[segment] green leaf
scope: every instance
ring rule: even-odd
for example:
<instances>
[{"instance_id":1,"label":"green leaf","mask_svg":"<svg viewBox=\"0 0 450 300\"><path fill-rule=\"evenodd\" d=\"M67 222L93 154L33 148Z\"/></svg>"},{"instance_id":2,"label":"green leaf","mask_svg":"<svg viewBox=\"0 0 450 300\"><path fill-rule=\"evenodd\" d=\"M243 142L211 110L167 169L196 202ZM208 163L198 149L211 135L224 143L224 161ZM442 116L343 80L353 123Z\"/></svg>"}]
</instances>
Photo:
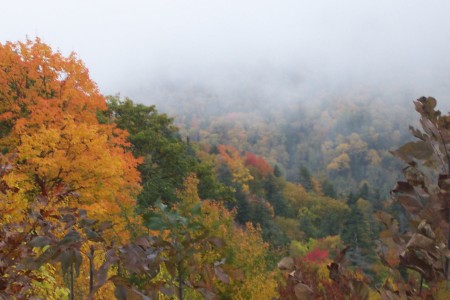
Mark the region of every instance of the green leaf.
<instances>
[{"instance_id":1,"label":"green leaf","mask_svg":"<svg viewBox=\"0 0 450 300\"><path fill-rule=\"evenodd\" d=\"M193 216L200 215L201 213L202 203L200 202L198 203L192 207L191 206L190 211Z\"/></svg>"},{"instance_id":2,"label":"green leaf","mask_svg":"<svg viewBox=\"0 0 450 300\"><path fill-rule=\"evenodd\" d=\"M163 230L167 228L167 227L163 220L160 216L155 216L148 217L145 223L148 228L152 230Z\"/></svg>"}]
</instances>

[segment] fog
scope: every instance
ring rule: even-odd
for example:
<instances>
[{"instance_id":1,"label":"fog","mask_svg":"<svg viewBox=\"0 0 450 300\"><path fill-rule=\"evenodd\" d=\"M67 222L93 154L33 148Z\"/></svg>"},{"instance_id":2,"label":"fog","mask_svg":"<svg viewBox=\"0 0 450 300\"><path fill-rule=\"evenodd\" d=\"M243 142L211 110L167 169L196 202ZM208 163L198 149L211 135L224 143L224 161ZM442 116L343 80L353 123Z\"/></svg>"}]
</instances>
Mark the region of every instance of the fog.
<instances>
[{"instance_id":1,"label":"fog","mask_svg":"<svg viewBox=\"0 0 450 300\"><path fill-rule=\"evenodd\" d=\"M234 1L167 0L143 1L60 1L43 0L39 1L8 1L2 4L0 15L0 42L22 40L39 36L44 41L65 54L75 51L86 64L102 93L127 95L140 102L150 103L164 97L164 89L185 89L200 88L219 94L224 90L234 95L247 91L276 100L276 96L295 99L295 93L307 93L325 90L330 91L363 86L372 89L394 89L409 95L432 95L450 105L450 42L449 1L388 0L366 1L347 0L343 1L268 1L258 0Z\"/></svg>"}]
</instances>

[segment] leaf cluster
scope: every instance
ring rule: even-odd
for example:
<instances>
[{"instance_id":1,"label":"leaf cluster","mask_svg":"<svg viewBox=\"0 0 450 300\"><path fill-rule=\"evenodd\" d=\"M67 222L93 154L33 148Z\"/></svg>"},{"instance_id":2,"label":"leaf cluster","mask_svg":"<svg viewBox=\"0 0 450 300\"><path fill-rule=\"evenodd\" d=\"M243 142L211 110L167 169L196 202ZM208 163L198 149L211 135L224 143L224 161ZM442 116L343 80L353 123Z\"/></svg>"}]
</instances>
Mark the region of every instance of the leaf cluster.
<instances>
[{"instance_id":1,"label":"leaf cluster","mask_svg":"<svg viewBox=\"0 0 450 300\"><path fill-rule=\"evenodd\" d=\"M112 222L101 222L88 218L85 210L58 206L57 203L74 196L68 189L61 188L53 192L52 196L41 194L37 196L24 213L26 217L20 220L3 221L0 231L0 295L8 299L13 296L17 299L28 299L33 293L33 284L44 280L39 271L50 263L60 263L63 276L68 277L70 272L74 276L80 274L80 269L83 259L87 254L83 252L83 244L104 242L103 232L112 226ZM18 193L17 189L11 188L3 179L8 173L13 171L13 167L7 163L7 159L2 155L1 176L0 180L2 188L0 196L4 197L13 193Z\"/></svg>"},{"instance_id":2,"label":"leaf cluster","mask_svg":"<svg viewBox=\"0 0 450 300\"><path fill-rule=\"evenodd\" d=\"M386 228L380 235L381 242L378 248L378 252L384 264L393 270L396 281L403 282L396 271L400 266L417 271L429 286L436 286L439 282L448 277L448 270L450 253L448 249L450 240L449 221L449 197L450 187L448 183L450 162L449 158L450 128L449 124L450 116L443 116L436 108L437 101L431 97L423 97L414 102L417 111L420 115L421 130L410 127L412 135L418 140L406 144L391 153L408 164L403 170L405 181L399 181L391 193L393 201L399 204L407 214L409 219L409 228L401 231L399 224L391 215L380 211L377 216ZM384 293L400 295L419 295L422 291L422 284L408 282L400 285L401 289L384 288Z\"/></svg>"}]
</instances>

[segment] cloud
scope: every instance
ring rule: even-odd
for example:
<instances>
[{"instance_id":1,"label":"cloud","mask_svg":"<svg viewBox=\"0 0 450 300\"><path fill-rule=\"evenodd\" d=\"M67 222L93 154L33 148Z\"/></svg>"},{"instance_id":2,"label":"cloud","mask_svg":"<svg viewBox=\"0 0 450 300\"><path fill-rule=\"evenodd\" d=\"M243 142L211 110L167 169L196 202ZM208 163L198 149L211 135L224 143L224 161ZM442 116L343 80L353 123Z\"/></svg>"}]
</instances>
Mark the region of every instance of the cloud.
<instances>
[{"instance_id":1,"label":"cloud","mask_svg":"<svg viewBox=\"0 0 450 300\"><path fill-rule=\"evenodd\" d=\"M450 1L389 1L357 1L353 0L337 1L235 1L165 0L143 1L44 1L9 1L3 4L0 30L2 41L23 39L27 35L32 37L36 35L65 53L75 50L86 63L102 91L109 93L130 91L153 80L191 80L197 82L229 78L242 81L244 77L270 69L279 75L298 73L294 76L308 78L320 86L320 81L333 85L357 83L391 83L396 81L405 86L420 86L447 85L450 71L450 23L447 15L450 10Z\"/></svg>"}]
</instances>

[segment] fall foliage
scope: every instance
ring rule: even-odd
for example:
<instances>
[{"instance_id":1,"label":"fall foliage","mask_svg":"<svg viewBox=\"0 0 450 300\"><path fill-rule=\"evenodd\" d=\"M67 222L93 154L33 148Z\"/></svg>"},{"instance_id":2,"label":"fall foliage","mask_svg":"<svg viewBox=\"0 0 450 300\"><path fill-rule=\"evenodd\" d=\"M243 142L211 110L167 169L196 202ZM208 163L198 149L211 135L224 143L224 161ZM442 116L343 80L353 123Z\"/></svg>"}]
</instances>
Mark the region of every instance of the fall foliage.
<instances>
[{"instance_id":1,"label":"fall foliage","mask_svg":"<svg viewBox=\"0 0 450 300\"><path fill-rule=\"evenodd\" d=\"M126 141L126 132L119 130L113 125L101 125L97 120L97 111L106 109L105 99L100 95L94 82L90 80L87 70L74 54L66 58L59 53L53 53L49 46L38 40L21 43L8 43L0 46L0 54L1 134L0 144L8 154L7 159L10 171L2 175L6 200L2 202L1 226L12 226L18 224L31 230L24 238L26 241L28 235L40 230L46 230L40 222L36 223L26 215L30 212L38 213L44 217L61 218L61 210L83 209L99 222L113 222L115 231L107 231L101 239L107 238L109 242L123 243L129 239L134 229L140 227L133 213L134 199L140 189L139 183L140 179L136 167L141 162L126 149L131 145ZM70 227L62 226L58 233L53 232L58 238L70 233ZM58 274L53 271L45 277L50 281ZM63 279L57 279L53 284L61 284ZM45 272L55 267L47 266Z\"/></svg>"},{"instance_id":2,"label":"fall foliage","mask_svg":"<svg viewBox=\"0 0 450 300\"><path fill-rule=\"evenodd\" d=\"M290 107L285 121L280 118L271 126L259 119L252 123L245 113L232 112L213 120L210 125L200 122L199 115L189 120L193 128L176 127L176 120L150 106L135 103L129 98L101 95L83 63L74 53L66 57L38 39L0 45L0 254L0 299L362 299L446 299L450 252L448 219L450 117L436 110L436 99L423 97L414 102L422 129L409 128L415 139L390 152L405 163L404 176L391 191L391 200L384 202L382 191L398 164L387 158L387 145L404 141L398 130L392 132L382 126L383 120L350 102L338 101L311 117L297 107Z\"/></svg>"}]
</instances>

